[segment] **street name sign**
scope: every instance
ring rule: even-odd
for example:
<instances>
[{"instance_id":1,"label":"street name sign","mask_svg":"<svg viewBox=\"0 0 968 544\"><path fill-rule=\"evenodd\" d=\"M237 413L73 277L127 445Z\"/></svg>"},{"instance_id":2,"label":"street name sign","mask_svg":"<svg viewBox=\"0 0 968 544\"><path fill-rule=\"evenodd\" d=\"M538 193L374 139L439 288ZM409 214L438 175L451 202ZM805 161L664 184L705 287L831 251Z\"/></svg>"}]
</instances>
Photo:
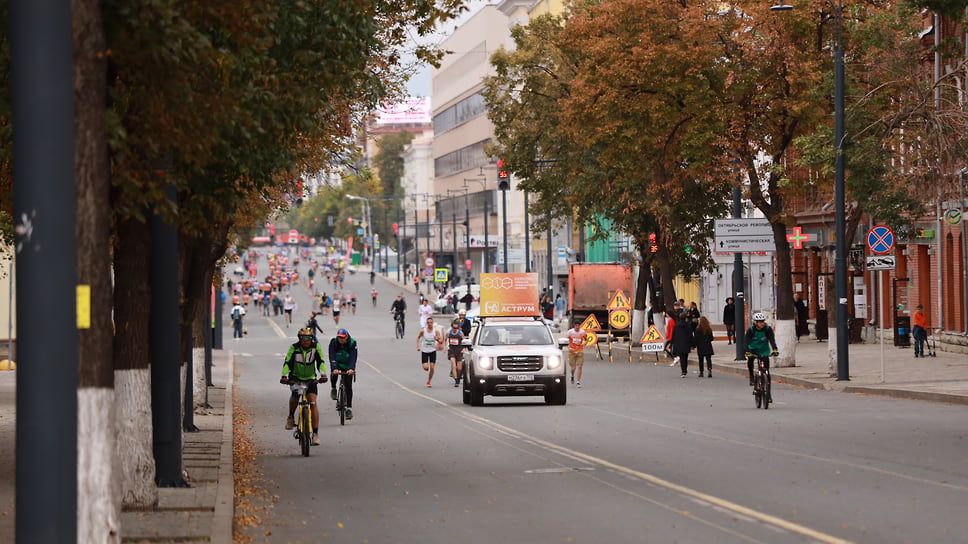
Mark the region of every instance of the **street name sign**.
<instances>
[{"instance_id":1,"label":"street name sign","mask_svg":"<svg viewBox=\"0 0 968 544\"><path fill-rule=\"evenodd\" d=\"M768 220L760 218L761 219L719 219L715 220L714 242L716 251L721 253L728 252L756 252L775 251L775 245L772 228Z\"/></svg>"}]
</instances>

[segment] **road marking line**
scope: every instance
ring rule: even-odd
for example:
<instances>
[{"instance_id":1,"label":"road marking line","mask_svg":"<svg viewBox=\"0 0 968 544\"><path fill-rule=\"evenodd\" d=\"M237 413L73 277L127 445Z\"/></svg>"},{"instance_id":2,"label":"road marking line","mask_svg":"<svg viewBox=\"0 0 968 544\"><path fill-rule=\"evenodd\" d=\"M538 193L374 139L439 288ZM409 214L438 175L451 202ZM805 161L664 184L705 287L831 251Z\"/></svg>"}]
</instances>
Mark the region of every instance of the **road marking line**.
<instances>
[{"instance_id":1,"label":"road marking line","mask_svg":"<svg viewBox=\"0 0 968 544\"><path fill-rule=\"evenodd\" d=\"M285 332L279 327L279 325L267 317L266 319L269 324L270 324L272 328L274 328L278 336L282 338L285 338L286 336Z\"/></svg>"},{"instance_id":2,"label":"road marking line","mask_svg":"<svg viewBox=\"0 0 968 544\"><path fill-rule=\"evenodd\" d=\"M741 441L730 438L697 431L689 431L690 434L710 439L725 441L730 443L777 453L785 454L807 459L840 465L855 469L871 471L881 474L926 484L934 485L963 492L968 492L968 488L945 482L934 481L875 467L813 455L801 452L759 445ZM682 431L682 428L664 424L624 414L609 411L598 408L585 406L587 409L628 419L666 429L676 431Z\"/></svg>"},{"instance_id":3,"label":"road marking line","mask_svg":"<svg viewBox=\"0 0 968 544\"><path fill-rule=\"evenodd\" d=\"M588 463L596 464L623 474L637 477L646 482L650 482L694 499L702 500L736 514L752 518L762 523L770 525L812 538L820 542L832 544L849 544L849 540L842 539L769 514L763 513L730 501L663 479L651 474L630 468L541 439L530 436L522 432L456 407L406 386L392 378L367 361L362 362L392 383L404 390L416 396L451 409L459 416L508 435L531 442L562 455L568 455Z\"/></svg>"}]
</instances>

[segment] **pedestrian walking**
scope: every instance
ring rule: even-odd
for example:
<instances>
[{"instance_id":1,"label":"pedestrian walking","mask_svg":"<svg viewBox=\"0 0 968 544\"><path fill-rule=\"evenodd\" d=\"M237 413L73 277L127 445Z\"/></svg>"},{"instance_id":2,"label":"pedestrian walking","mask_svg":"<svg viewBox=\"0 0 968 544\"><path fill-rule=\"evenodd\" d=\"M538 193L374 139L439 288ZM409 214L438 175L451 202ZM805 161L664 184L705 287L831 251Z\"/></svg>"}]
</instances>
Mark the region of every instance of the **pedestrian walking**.
<instances>
[{"instance_id":1,"label":"pedestrian walking","mask_svg":"<svg viewBox=\"0 0 968 544\"><path fill-rule=\"evenodd\" d=\"M923 311L923 305L918 304L912 318L912 334L914 341L914 357L927 357L924 349L927 336L927 318Z\"/></svg>"},{"instance_id":2,"label":"pedestrian walking","mask_svg":"<svg viewBox=\"0 0 968 544\"><path fill-rule=\"evenodd\" d=\"M728 341L728 345L732 344L736 341L735 324L735 308L734 299L731 297L727 297L725 303L722 320L723 323L726 327L726 332Z\"/></svg>"},{"instance_id":3,"label":"pedestrian walking","mask_svg":"<svg viewBox=\"0 0 968 544\"><path fill-rule=\"evenodd\" d=\"M808 314L808 307L802 295L797 295L794 305L796 312L796 323L795 327L797 340L799 342L801 336L808 336L809 332L807 320Z\"/></svg>"},{"instance_id":4,"label":"pedestrian walking","mask_svg":"<svg viewBox=\"0 0 968 544\"><path fill-rule=\"evenodd\" d=\"M243 320L247 310L240 304L236 303L231 310L231 314L233 326L233 338L242 339L244 335Z\"/></svg>"},{"instance_id":5,"label":"pedestrian walking","mask_svg":"<svg viewBox=\"0 0 968 544\"><path fill-rule=\"evenodd\" d=\"M563 318L566 305L565 299L558 293L555 298L554 306L555 312L555 317L556 321L560 322Z\"/></svg>"},{"instance_id":6,"label":"pedestrian walking","mask_svg":"<svg viewBox=\"0 0 968 544\"><path fill-rule=\"evenodd\" d=\"M696 302L690 302L690 303L686 312L689 323L693 331L695 330L698 325L699 319L701 315Z\"/></svg>"},{"instance_id":7,"label":"pedestrian walking","mask_svg":"<svg viewBox=\"0 0 968 544\"><path fill-rule=\"evenodd\" d=\"M704 377L704 363L709 376L711 379L712 371L711 357L714 353L713 346L713 334L710 323L705 316L699 318L697 326L693 334L693 344L696 349L698 359L699 371L699 377Z\"/></svg>"},{"instance_id":8,"label":"pedestrian walking","mask_svg":"<svg viewBox=\"0 0 968 544\"><path fill-rule=\"evenodd\" d=\"M684 311L675 322L671 336L671 347L673 355L678 358L681 371L681 377L685 378L687 374L688 360L689 354L693 346L693 331L689 319Z\"/></svg>"}]
</instances>

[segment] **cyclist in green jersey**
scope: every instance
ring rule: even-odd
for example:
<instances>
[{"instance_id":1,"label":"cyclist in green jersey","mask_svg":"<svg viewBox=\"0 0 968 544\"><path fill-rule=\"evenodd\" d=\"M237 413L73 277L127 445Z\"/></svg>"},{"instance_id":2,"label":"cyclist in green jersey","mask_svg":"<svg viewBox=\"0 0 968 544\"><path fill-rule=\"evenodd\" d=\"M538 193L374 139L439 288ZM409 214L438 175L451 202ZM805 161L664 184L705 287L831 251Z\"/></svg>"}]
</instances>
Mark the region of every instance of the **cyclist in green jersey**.
<instances>
[{"instance_id":1,"label":"cyclist in green jersey","mask_svg":"<svg viewBox=\"0 0 968 544\"><path fill-rule=\"evenodd\" d=\"M312 331L306 328L298 330L298 341L290 346L282 367L282 377L280 382L285 384L294 381L310 382L307 388L306 396L311 405L312 425L313 429L312 444L317 445L321 444L318 437L319 414L316 402L317 392L317 373L319 383L324 383L328 380L324 365L325 358L319 344L314 340ZM293 429L295 425L294 415L299 399L297 393L293 392L290 397L288 417L285 426L287 430Z\"/></svg>"},{"instance_id":2,"label":"cyclist in green jersey","mask_svg":"<svg viewBox=\"0 0 968 544\"><path fill-rule=\"evenodd\" d=\"M777 346L773 329L766 322L766 316L762 312L758 312L753 315L754 324L745 333L750 385L753 386L754 364L754 359L757 354L763 358L765 367L768 372L770 365L769 357L778 355Z\"/></svg>"}]
</instances>

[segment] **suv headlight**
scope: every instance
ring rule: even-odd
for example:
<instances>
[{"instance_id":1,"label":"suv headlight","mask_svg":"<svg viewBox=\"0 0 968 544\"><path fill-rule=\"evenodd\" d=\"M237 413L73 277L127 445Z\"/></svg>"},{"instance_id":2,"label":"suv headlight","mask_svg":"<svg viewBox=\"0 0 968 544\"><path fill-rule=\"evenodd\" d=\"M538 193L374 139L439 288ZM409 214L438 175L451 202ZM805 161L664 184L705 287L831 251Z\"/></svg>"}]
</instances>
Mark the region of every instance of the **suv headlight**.
<instances>
[{"instance_id":1,"label":"suv headlight","mask_svg":"<svg viewBox=\"0 0 968 544\"><path fill-rule=\"evenodd\" d=\"M557 355L547 357L547 369L558 369L561 365L561 357Z\"/></svg>"},{"instance_id":2,"label":"suv headlight","mask_svg":"<svg viewBox=\"0 0 968 544\"><path fill-rule=\"evenodd\" d=\"M493 367L493 358L488 356L483 356L478 359L478 366L483 370L491 370Z\"/></svg>"}]
</instances>

